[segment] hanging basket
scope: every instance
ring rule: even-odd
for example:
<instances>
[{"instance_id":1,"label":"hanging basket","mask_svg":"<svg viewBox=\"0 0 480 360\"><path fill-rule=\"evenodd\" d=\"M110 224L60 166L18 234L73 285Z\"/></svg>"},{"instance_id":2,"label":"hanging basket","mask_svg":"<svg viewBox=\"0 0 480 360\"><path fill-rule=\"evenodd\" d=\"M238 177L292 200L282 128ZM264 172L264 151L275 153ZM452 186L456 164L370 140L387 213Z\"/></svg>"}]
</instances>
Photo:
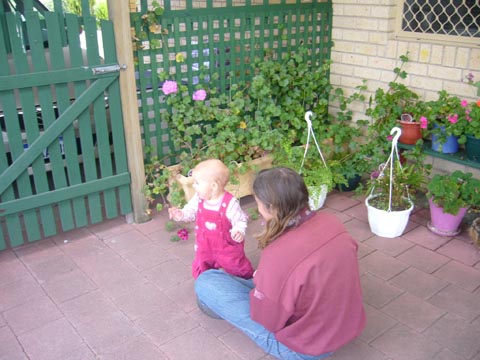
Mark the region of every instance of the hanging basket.
<instances>
[{"instance_id":1,"label":"hanging basket","mask_svg":"<svg viewBox=\"0 0 480 360\"><path fill-rule=\"evenodd\" d=\"M328 186L325 184L318 186L308 186L309 196L309 209L315 211L323 207L325 201L328 193ZM310 137L312 137L319 155L325 168L328 169L326 162L321 150L318 142L313 131L312 123L310 118L313 114L312 111L307 111L305 114L305 120L307 123L307 131L308 131L306 144L304 154L302 161L300 165L299 173L301 174L309 147L310 143Z\"/></svg>"},{"instance_id":2,"label":"hanging basket","mask_svg":"<svg viewBox=\"0 0 480 360\"><path fill-rule=\"evenodd\" d=\"M384 176L384 172L389 171L389 182L388 207L386 210L373 207L370 202L377 197L386 195L381 193L374 194L374 187L371 191L365 202L368 212L368 219L371 231L376 235L389 238L397 237L402 235L408 223L409 217L414 207L414 205L408 194L408 188L405 202L410 205L405 210L393 210L392 199L393 195L392 192L394 188L393 183L394 179L393 172L395 161L399 161L401 169L400 157L398 153L397 144L399 138L401 134L401 128L395 127L390 131L393 136L391 152L389 157L385 163L380 168L377 178Z\"/></svg>"},{"instance_id":3,"label":"hanging basket","mask_svg":"<svg viewBox=\"0 0 480 360\"><path fill-rule=\"evenodd\" d=\"M370 205L368 201L380 195L370 195L365 201L368 212L368 219L371 232L379 236L389 238L397 237L402 235L408 223L409 217L414 207L413 202L409 199L406 200L411 204L408 209L400 211L389 211L378 209Z\"/></svg>"},{"instance_id":4,"label":"hanging basket","mask_svg":"<svg viewBox=\"0 0 480 360\"><path fill-rule=\"evenodd\" d=\"M319 187L308 186L309 196L309 208L314 211L315 211L323 207L324 204L327 196L328 191L328 187L326 185L322 185Z\"/></svg>"}]
</instances>

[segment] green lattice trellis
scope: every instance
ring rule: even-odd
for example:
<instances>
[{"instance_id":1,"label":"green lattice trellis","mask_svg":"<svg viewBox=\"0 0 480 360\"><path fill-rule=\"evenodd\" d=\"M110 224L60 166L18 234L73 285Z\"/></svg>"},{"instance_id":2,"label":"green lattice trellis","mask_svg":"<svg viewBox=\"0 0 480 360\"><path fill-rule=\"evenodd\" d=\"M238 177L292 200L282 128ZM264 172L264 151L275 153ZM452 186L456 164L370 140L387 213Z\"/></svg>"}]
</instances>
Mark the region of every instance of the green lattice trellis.
<instances>
[{"instance_id":1,"label":"green lattice trellis","mask_svg":"<svg viewBox=\"0 0 480 360\"><path fill-rule=\"evenodd\" d=\"M248 81L253 75L251 65L255 57L264 57L266 50L275 58L279 58L303 45L311 48L312 60L321 61L330 59L332 11L331 1L288 1L284 0L256 2L249 1L231 2L195 2L187 1L183 9L174 8L174 4L167 0L163 3L165 11L157 20L162 30L157 34L151 33L141 17L153 8L147 6L147 2L142 0L140 12L131 14L132 27L139 38L135 52L139 111L144 144L155 148L160 158L174 153L174 147L169 138L167 126L162 121L162 112L166 110L158 74L168 71L172 79L186 83L190 88L199 80L200 74L206 72L219 74L217 87L223 91L227 91L231 82ZM175 61L178 54L183 54L184 62ZM146 38L141 38L142 30L147 34Z\"/></svg>"}]
</instances>

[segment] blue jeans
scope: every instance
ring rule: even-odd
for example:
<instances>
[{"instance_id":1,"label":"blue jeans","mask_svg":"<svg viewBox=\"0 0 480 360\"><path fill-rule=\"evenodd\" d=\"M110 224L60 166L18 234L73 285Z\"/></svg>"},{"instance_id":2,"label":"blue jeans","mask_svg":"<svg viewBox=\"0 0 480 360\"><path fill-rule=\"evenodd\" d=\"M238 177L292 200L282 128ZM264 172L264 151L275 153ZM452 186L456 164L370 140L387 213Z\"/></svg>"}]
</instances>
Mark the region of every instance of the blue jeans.
<instances>
[{"instance_id":1,"label":"blue jeans","mask_svg":"<svg viewBox=\"0 0 480 360\"><path fill-rule=\"evenodd\" d=\"M295 352L276 340L274 334L266 329L261 325L250 318L250 301L249 292L254 286L252 278L248 280L225 273L224 271L212 269L201 273L195 282L195 290L200 305L205 306L236 327L249 337L267 353L279 359L298 360L315 360L325 358L333 353L328 353L317 356L306 355Z\"/></svg>"}]
</instances>

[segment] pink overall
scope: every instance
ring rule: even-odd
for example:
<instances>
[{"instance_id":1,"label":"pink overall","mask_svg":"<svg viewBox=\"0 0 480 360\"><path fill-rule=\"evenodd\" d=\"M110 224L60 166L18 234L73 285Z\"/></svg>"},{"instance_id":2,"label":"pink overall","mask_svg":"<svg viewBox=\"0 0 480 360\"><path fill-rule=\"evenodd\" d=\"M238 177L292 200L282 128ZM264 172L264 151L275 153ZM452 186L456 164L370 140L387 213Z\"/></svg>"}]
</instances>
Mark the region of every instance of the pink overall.
<instances>
[{"instance_id":1,"label":"pink overall","mask_svg":"<svg viewBox=\"0 0 480 360\"><path fill-rule=\"evenodd\" d=\"M203 200L199 200L196 224L196 251L195 258L192 265L192 274L195 279L205 270L223 268L227 273L247 279L252 278L254 270L249 260L244 253L244 242L239 243L234 241L231 237L230 230L232 226L226 215L226 211L229 203L233 196L226 191L219 210L217 211L209 210L204 208Z\"/></svg>"}]
</instances>

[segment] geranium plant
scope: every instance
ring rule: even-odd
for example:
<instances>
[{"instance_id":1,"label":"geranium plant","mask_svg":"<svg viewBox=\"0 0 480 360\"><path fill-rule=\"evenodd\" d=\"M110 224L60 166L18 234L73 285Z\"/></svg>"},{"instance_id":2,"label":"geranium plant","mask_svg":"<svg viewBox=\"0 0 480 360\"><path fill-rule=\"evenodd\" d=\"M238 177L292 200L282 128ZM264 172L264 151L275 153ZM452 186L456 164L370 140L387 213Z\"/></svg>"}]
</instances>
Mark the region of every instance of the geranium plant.
<instances>
[{"instance_id":1,"label":"geranium plant","mask_svg":"<svg viewBox=\"0 0 480 360\"><path fill-rule=\"evenodd\" d=\"M162 111L162 119L166 126L170 142L173 146L172 152L169 156L171 164L177 164L184 177L199 161L209 158L219 158L233 171L245 172L249 169L243 166L238 168L238 164L258 158L275 151L278 144L285 139L292 144L303 144L307 133L304 118L305 110L313 110L319 116L313 121L316 128L326 115L328 108L328 63L320 64L313 62L308 49L302 48L278 61L268 55L253 62L251 71L254 75L249 82L233 82L233 73L226 76L228 83L225 93L219 90L220 79L219 74L206 66L201 66L199 74L193 79L185 79L185 74L165 72L158 74L166 106ZM172 189L156 181L147 183L146 194L161 196ZM156 174L156 179L166 179L170 176L163 172L169 170L165 165L165 169L155 168L163 174ZM184 54L175 57L175 61L180 62L186 59Z\"/></svg>"},{"instance_id":2,"label":"geranium plant","mask_svg":"<svg viewBox=\"0 0 480 360\"><path fill-rule=\"evenodd\" d=\"M404 117L414 122L418 122L425 135L428 134L427 128L431 118L428 107L426 102L419 99L419 95L407 86L404 82L408 75L405 69L406 64L409 62L408 52L400 57L400 65L393 69L394 76L393 80L388 83L388 89L378 88L370 98L365 114L371 118L371 124L367 130L368 146L362 146L361 151L365 158L369 160L370 171L376 171L390 151L392 138L390 132L393 127L399 126L399 121ZM420 154L420 150L423 145L423 140L421 138L415 145L416 149L411 150Z\"/></svg>"},{"instance_id":3,"label":"geranium plant","mask_svg":"<svg viewBox=\"0 0 480 360\"><path fill-rule=\"evenodd\" d=\"M458 136L458 144L464 144L466 141L464 120L466 116L465 109L460 98L449 94L445 89L438 92L438 98L439 99L427 102L428 109L431 119L428 126L429 132L435 135L439 144L444 144L448 136Z\"/></svg>"},{"instance_id":4,"label":"geranium plant","mask_svg":"<svg viewBox=\"0 0 480 360\"><path fill-rule=\"evenodd\" d=\"M480 204L480 180L473 177L473 173L466 173L458 170L448 174L435 174L428 184L427 198L432 200L437 206L443 208L444 212L449 214L456 215L460 208L468 207L475 205Z\"/></svg>"},{"instance_id":5,"label":"geranium plant","mask_svg":"<svg viewBox=\"0 0 480 360\"><path fill-rule=\"evenodd\" d=\"M480 99L475 102L469 102L466 100L461 101L464 108L465 115L464 117L465 131L464 129L465 134L475 137L476 139L480 139Z\"/></svg>"}]
</instances>

